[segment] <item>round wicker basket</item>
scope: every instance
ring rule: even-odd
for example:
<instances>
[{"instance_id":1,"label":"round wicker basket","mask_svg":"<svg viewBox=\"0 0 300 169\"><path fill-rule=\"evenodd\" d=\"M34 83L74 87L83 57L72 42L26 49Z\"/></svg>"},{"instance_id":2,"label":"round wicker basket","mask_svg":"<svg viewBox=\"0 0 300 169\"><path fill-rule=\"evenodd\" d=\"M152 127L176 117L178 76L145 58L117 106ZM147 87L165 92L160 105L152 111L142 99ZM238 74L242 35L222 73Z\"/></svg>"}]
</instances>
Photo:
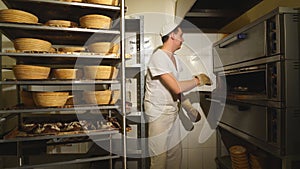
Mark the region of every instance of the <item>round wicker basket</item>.
<instances>
[{"instance_id":1,"label":"round wicker basket","mask_svg":"<svg viewBox=\"0 0 300 169\"><path fill-rule=\"evenodd\" d=\"M36 105L42 107L55 107L64 106L66 102L69 97L69 93L67 92L33 92L33 99Z\"/></svg>"},{"instance_id":2,"label":"round wicker basket","mask_svg":"<svg viewBox=\"0 0 300 169\"><path fill-rule=\"evenodd\" d=\"M20 23L37 24L38 22L38 17L32 14L21 10L11 9L2 9L4 10L0 10L0 22L9 22Z\"/></svg>"},{"instance_id":3,"label":"round wicker basket","mask_svg":"<svg viewBox=\"0 0 300 169\"><path fill-rule=\"evenodd\" d=\"M78 24L74 22L65 20L50 20L46 22L45 25L49 26L60 27L78 27Z\"/></svg>"},{"instance_id":4,"label":"round wicker basket","mask_svg":"<svg viewBox=\"0 0 300 169\"><path fill-rule=\"evenodd\" d=\"M44 40L32 38L18 38L13 41L15 49L21 51L25 51L48 52L50 51L52 46L50 42Z\"/></svg>"},{"instance_id":5,"label":"round wicker basket","mask_svg":"<svg viewBox=\"0 0 300 169\"><path fill-rule=\"evenodd\" d=\"M108 104L110 103L112 91L108 90L105 90L101 91L87 91L83 92L83 97L86 103L91 104L95 104L99 105Z\"/></svg>"},{"instance_id":6,"label":"round wicker basket","mask_svg":"<svg viewBox=\"0 0 300 169\"><path fill-rule=\"evenodd\" d=\"M16 78L16 79L20 80L33 79L47 79L49 75L51 69L52 68L43 66L27 65L15 65L13 68L13 72Z\"/></svg>"},{"instance_id":7,"label":"round wicker basket","mask_svg":"<svg viewBox=\"0 0 300 169\"><path fill-rule=\"evenodd\" d=\"M111 24L112 20L110 17L102 15L94 14L89 14L91 15L87 15L83 16L79 19L81 27L89 28L104 29L109 29L111 28Z\"/></svg>"},{"instance_id":8,"label":"round wicker basket","mask_svg":"<svg viewBox=\"0 0 300 169\"><path fill-rule=\"evenodd\" d=\"M84 69L84 77L87 79L114 79L116 78L118 73L118 69L116 67L110 66L106 66L102 65L100 66L84 66L83 71Z\"/></svg>"},{"instance_id":9,"label":"round wicker basket","mask_svg":"<svg viewBox=\"0 0 300 169\"><path fill-rule=\"evenodd\" d=\"M100 4L107 5L114 5L114 6L118 5L118 0L87 0L88 3Z\"/></svg>"},{"instance_id":10,"label":"round wicker basket","mask_svg":"<svg viewBox=\"0 0 300 169\"><path fill-rule=\"evenodd\" d=\"M76 76L78 69L54 69L52 70L53 72L54 78L59 79L76 79Z\"/></svg>"}]
</instances>

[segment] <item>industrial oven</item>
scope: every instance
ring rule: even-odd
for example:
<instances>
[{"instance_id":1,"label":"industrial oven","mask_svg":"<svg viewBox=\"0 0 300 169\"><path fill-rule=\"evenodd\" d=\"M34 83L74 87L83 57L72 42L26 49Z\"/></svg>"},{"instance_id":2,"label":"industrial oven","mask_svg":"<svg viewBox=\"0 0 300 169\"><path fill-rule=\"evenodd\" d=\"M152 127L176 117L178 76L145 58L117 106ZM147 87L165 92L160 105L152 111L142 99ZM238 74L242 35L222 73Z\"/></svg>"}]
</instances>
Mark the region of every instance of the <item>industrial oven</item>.
<instances>
[{"instance_id":1,"label":"industrial oven","mask_svg":"<svg viewBox=\"0 0 300 169\"><path fill-rule=\"evenodd\" d=\"M224 106L222 117L219 121L219 128L236 136L258 148L272 155L284 160L289 159L289 157L300 160L300 121L300 92L299 88L300 70L299 54L300 24L299 10L295 9L280 7L252 23L233 33L213 44L214 71L217 81L217 89L222 90L226 90L226 95L219 97L211 98L211 95L204 93L206 102L216 102ZM284 161L281 167L290 169L297 164L290 161L288 162Z\"/></svg>"}]
</instances>

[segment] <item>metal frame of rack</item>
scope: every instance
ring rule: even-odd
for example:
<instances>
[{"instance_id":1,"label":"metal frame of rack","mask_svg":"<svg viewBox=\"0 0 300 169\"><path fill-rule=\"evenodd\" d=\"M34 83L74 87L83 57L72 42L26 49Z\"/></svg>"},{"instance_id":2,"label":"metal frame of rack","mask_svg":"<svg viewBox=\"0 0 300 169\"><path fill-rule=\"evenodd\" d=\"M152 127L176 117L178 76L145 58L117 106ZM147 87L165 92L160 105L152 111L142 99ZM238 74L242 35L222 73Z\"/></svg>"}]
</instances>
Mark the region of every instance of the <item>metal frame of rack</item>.
<instances>
[{"instance_id":1,"label":"metal frame of rack","mask_svg":"<svg viewBox=\"0 0 300 169\"><path fill-rule=\"evenodd\" d=\"M33 0L2 0L10 8L18 9L27 11L39 16L43 16L40 21L44 22L51 19L50 17L54 15L56 19L62 19L58 12L52 12L46 9L54 8L58 11L63 11L72 22L79 18L78 16L93 13L105 14L115 19L119 16L121 18L118 22L114 22L111 30L99 30L80 28L64 28L43 26L39 24L35 25L8 23L0 23L0 30L11 40L15 39L18 34L21 38L29 35L33 38L41 38L47 40L47 38L56 45L64 45L66 41L70 41L75 45L83 44L87 39L84 37L89 37L94 34L99 38L111 40L120 35L120 58L97 55L56 54L30 53L1 53L1 61L3 56L7 56L29 62L24 56L35 58L42 58L48 61L52 61L52 57L69 59L70 63L75 59L81 58L91 62L98 59L102 59L104 63L117 64L120 60L121 77L120 81L114 80L107 81L95 80L83 80L85 81L75 80L65 81L49 80L43 81L41 85L73 85L110 84L121 83L121 98L122 102L120 106L116 105L102 106L76 106L73 108L67 108L17 109L12 109L0 110L0 114L10 113L15 114L38 112L78 111L109 109L121 109L121 112L125 112L125 53L125 46L124 42L125 32L125 0L120 0L120 6L112 6L92 4L72 2ZM106 139L119 132L115 130L113 131L105 131L59 136L43 136L28 138L20 138L0 141L0 145L14 143L17 148L16 152L19 159L17 168L25 168L44 167L57 165L83 163L102 160L110 160L110 168L112 168L112 159L117 159L121 156L111 154L107 156L81 158L77 159L58 162L51 162L44 164L35 164L23 165L23 153L21 147L24 142L36 141L63 138L87 136L99 139ZM127 169L127 161L126 118L126 113L122 113L123 119L122 141L123 155L123 168ZM1 90L3 85L36 85L41 84L41 81L11 81L1 81L0 86ZM48 36L42 36L46 31ZM77 40L72 42L72 37ZM2 71L2 63L0 62L1 69ZM119 23L119 28L117 27Z\"/></svg>"}]
</instances>

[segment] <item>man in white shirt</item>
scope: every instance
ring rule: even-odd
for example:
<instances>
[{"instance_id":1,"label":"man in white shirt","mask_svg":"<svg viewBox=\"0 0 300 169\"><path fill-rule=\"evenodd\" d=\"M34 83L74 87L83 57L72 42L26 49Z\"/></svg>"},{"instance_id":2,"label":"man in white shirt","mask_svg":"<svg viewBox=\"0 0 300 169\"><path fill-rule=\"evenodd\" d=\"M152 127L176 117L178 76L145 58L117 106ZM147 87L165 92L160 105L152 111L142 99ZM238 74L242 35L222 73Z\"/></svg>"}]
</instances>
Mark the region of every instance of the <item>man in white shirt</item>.
<instances>
[{"instance_id":1,"label":"man in white shirt","mask_svg":"<svg viewBox=\"0 0 300 169\"><path fill-rule=\"evenodd\" d=\"M144 104L145 108L145 112L148 122L148 135L149 151L151 158L151 164L150 169L180 169L181 165L181 151L180 127L178 118L178 101L182 93L190 90L199 85L211 84L210 78L203 74L201 74L190 80L178 81L179 73L182 69L178 58L174 53L176 50L180 49L183 42L184 42L182 29L176 23L169 23L162 27L161 35L163 43L161 48L154 52L149 61L147 70L145 100Z\"/></svg>"}]
</instances>

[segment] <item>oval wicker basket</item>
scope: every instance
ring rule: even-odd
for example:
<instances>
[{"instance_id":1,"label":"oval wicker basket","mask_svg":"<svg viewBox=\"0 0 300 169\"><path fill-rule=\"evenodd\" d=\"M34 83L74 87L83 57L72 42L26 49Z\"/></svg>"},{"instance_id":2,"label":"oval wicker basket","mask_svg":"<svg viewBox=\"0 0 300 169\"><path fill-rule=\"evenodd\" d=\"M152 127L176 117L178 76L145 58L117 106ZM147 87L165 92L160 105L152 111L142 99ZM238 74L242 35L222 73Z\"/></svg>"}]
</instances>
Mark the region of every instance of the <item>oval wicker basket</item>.
<instances>
[{"instance_id":1,"label":"oval wicker basket","mask_svg":"<svg viewBox=\"0 0 300 169\"><path fill-rule=\"evenodd\" d=\"M53 70L53 74L54 78L59 79L76 79L77 76L76 76L78 69L53 69L52 72Z\"/></svg>"},{"instance_id":2,"label":"oval wicker basket","mask_svg":"<svg viewBox=\"0 0 300 169\"><path fill-rule=\"evenodd\" d=\"M89 104L96 104L98 105L109 104L111 99L112 91L108 90L105 90L101 91L87 91L83 92L83 97L86 103Z\"/></svg>"},{"instance_id":3,"label":"oval wicker basket","mask_svg":"<svg viewBox=\"0 0 300 169\"><path fill-rule=\"evenodd\" d=\"M34 24L38 23L38 17L32 14L21 10L11 9L2 9L4 10L0 10L0 22L6 22L23 23Z\"/></svg>"},{"instance_id":4,"label":"oval wicker basket","mask_svg":"<svg viewBox=\"0 0 300 169\"><path fill-rule=\"evenodd\" d=\"M120 90L113 90L112 93L110 104L115 104L120 98Z\"/></svg>"},{"instance_id":5,"label":"oval wicker basket","mask_svg":"<svg viewBox=\"0 0 300 169\"><path fill-rule=\"evenodd\" d=\"M87 0L88 3L100 4L107 5L114 5L114 6L118 5L118 0Z\"/></svg>"},{"instance_id":6,"label":"oval wicker basket","mask_svg":"<svg viewBox=\"0 0 300 169\"><path fill-rule=\"evenodd\" d=\"M21 51L25 51L48 52L50 51L52 46L50 42L44 40L32 38L18 38L13 41L15 49Z\"/></svg>"},{"instance_id":7,"label":"oval wicker basket","mask_svg":"<svg viewBox=\"0 0 300 169\"><path fill-rule=\"evenodd\" d=\"M102 15L94 14L89 14L91 15L87 15L83 16L79 19L81 28L82 27L88 28L105 29L109 29L111 28L111 24L112 20L110 17Z\"/></svg>"},{"instance_id":8,"label":"oval wicker basket","mask_svg":"<svg viewBox=\"0 0 300 169\"><path fill-rule=\"evenodd\" d=\"M33 99L36 105L42 107L57 107L64 106L68 98L70 97L68 92L34 92L33 95Z\"/></svg>"},{"instance_id":9,"label":"oval wicker basket","mask_svg":"<svg viewBox=\"0 0 300 169\"><path fill-rule=\"evenodd\" d=\"M25 105L23 106L30 107L34 107L35 105L32 95L32 93L28 91L22 91L24 90L20 91L21 102Z\"/></svg>"},{"instance_id":10,"label":"oval wicker basket","mask_svg":"<svg viewBox=\"0 0 300 169\"><path fill-rule=\"evenodd\" d=\"M20 80L33 79L47 79L49 75L51 69L52 68L43 66L27 65L15 65L13 68L13 72L16 78L16 79Z\"/></svg>"},{"instance_id":11,"label":"oval wicker basket","mask_svg":"<svg viewBox=\"0 0 300 169\"><path fill-rule=\"evenodd\" d=\"M84 66L83 71L84 69L84 77L87 79L114 79L116 78L118 73L118 69L116 67L110 66L106 66L102 65L100 66Z\"/></svg>"},{"instance_id":12,"label":"oval wicker basket","mask_svg":"<svg viewBox=\"0 0 300 169\"><path fill-rule=\"evenodd\" d=\"M46 22L45 25L49 26L60 27L78 27L78 24L74 22L65 20L50 20Z\"/></svg>"}]
</instances>

